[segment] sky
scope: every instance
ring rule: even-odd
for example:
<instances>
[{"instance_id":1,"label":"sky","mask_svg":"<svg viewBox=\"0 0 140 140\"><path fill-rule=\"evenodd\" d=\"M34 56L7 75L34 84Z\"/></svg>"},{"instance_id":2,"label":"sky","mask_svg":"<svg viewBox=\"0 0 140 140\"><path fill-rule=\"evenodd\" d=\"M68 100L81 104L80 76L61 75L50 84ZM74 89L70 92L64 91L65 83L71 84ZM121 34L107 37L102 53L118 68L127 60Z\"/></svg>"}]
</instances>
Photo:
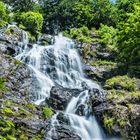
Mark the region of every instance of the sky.
<instances>
[{"instance_id":1,"label":"sky","mask_svg":"<svg viewBox=\"0 0 140 140\"><path fill-rule=\"evenodd\" d=\"M111 2L115 2L117 0L110 0Z\"/></svg>"}]
</instances>

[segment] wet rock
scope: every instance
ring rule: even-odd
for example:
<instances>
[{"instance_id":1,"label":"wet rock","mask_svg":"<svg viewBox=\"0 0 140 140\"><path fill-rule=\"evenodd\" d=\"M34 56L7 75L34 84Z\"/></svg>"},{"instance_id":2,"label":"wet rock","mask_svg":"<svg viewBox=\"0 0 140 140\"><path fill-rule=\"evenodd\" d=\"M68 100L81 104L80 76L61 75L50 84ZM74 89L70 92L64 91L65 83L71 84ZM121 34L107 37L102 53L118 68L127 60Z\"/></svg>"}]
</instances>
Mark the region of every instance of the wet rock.
<instances>
[{"instance_id":1,"label":"wet rock","mask_svg":"<svg viewBox=\"0 0 140 140\"><path fill-rule=\"evenodd\" d=\"M109 78L118 74L118 72L119 74L118 69L116 65L94 65L94 61L93 64L93 66L87 65L83 66L83 69L86 73L88 77L96 81L101 82L105 82L105 80Z\"/></svg>"},{"instance_id":2,"label":"wet rock","mask_svg":"<svg viewBox=\"0 0 140 140\"><path fill-rule=\"evenodd\" d=\"M25 32L19 28L15 25L9 25L1 29L0 30L0 51L6 54L14 56L15 55L19 53L23 46L22 47L23 43L20 42L22 42L25 35Z\"/></svg>"},{"instance_id":3,"label":"wet rock","mask_svg":"<svg viewBox=\"0 0 140 140\"><path fill-rule=\"evenodd\" d=\"M50 92L50 97L48 101L47 100L48 105L52 107L53 109L58 110L65 110L68 104L72 98L73 96L77 96L80 92L79 90L75 89L69 89L61 87L52 87L51 91Z\"/></svg>"},{"instance_id":4,"label":"wet rock","mask_svg":"<svg viewBox=\"0 0 140 140\"><path fill-rule=\"evenodd\" d=\"M54 133L53 131L53 135L52 133L51 137L47 134L43 140L81 140L81 139L76 133L75 135L75 131L70 129L70 127L68 126L56 126L55 129L56 129Z\"/></svg>"},{"instance_id":5,"label":"wet rock","mask_svg":"<svg viewBox=\"0 0 140 140\"><path fill-rule=\"evenodd\" d=\"M39 39L40 44L43 45L49 45L47 44L52 45L54 42L54 37L50 35L46 34L42 34Z\"/></svg>"},{"instance_id":6,"label":"wet rock","mask_svg":"<svg viewBox=\"0 0 140 140\"><path fill-rule=\"evenodd\" d=\"M77 133L76 135L74 130L70 125L70 123L68 118L66 114L65 116L64 113L59 113L57 116L57 121L59 121L53 124L50 123L49 130L48 128L43 139L44 140L81 140L80 136L77 135Z\"/></svg>"}]
</instances>

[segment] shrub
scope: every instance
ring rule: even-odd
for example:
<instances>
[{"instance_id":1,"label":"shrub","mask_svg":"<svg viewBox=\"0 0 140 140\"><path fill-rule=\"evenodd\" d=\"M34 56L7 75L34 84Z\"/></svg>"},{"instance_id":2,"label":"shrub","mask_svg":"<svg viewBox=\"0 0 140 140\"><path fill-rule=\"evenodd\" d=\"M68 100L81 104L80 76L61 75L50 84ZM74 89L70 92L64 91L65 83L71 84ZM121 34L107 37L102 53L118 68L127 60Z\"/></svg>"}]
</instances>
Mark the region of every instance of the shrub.
<instances>
[{"instance_id":1,"label":"shrub","mask_svg":"<svg viewBox=\"0 0 140 140\"><path fill-rule=\"evenodd\" d=\"M32 34L39 35L37 34L41 31L43 24L43 18L42 14L35 12L25 12L21 13L21 14L20 18L23 25L24 26L25 26L27 30L31 32Z\"/></svg>"},{"instance_id":2,"label":"shrub","mask_svg":"<svg viewBox=\"0 0 140 140\"><path fill-rule=\"evenodd\" d=\"M49 108L48 107L44 107L43 110L43 116L46 118L51 118L52 114L53 116L53 111Z\"/></svg>"},{"instance_id":3,"label":"shrub","mask_svg":"<svg viewBox=\"0 0 140 140\"><path fill-rule=\"evenodd\" d=\"M117 31L117 29L116 29L111 26L109 26L101 24L101 26L99 30L98 31L99 34L101 38L99 39L101 40L99 40L103 47L107 47L109 49L116 49L116 43L117 39L116 37Z\"/></svg>"},{"instance_id":4,"label":"shrub","mask_svg":"<svg viewBox=\"0 0 140 140\"><path fill-rule=\"evenodd\" d=\"M65 31L64 34L65 35L69 37L78 41L78 42L85 43L91 43L92 42L92 38L90 37L90 33L91 33L89 29L85 26L84 26L80 28L73 28L68 31Z\"/></svg>"}]
</instances>

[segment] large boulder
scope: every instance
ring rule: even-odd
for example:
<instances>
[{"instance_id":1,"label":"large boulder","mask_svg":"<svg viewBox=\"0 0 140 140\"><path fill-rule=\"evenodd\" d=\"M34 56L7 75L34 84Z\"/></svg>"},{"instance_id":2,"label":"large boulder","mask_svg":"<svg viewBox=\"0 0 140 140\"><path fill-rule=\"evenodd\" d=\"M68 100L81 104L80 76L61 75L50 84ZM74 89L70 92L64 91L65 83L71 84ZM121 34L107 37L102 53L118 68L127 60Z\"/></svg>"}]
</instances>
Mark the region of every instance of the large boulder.
<instances>
[{"instance_id":1,"label":"large boulder","mask_svg":"<svg viewBox=\"0 0 140 140\"><path fill-rule=\"evenodd\" d=\"M54 36L46 34L42 34L39 38L39 44L42 45L52 45L53 44L55 40Z\"/></svg>"},{"instance_id":2,"label":"large boulder","mask_svg":"<svg viewBox=\"0 0 140 140\"><path fill-rule=\"evenodd\" d=\"M72 98L74 96L78 96L76 95L80 94L80 90L76 89L69 89L61 87L52 87L51 91L50 92L50 96L49 100L47 100L48 105L52 107L53 109L58 110L65 110L68 104Z\"/></svg>"},{"instance_id":3,"label":"large boulder","mask_svg":"<svg viewBox=\"0 0 140 140\"><path fill-rule=\"evenodd\" d=\"M83 69L89 78L99 82L104 83L106 80L107 79L113 76L118 75L119 71L118 72L118 68L115 63L113 64L103 64L101 65L96 63L96 60L95 63L94 61L92 65L90 65L88 64L83 66Z\"/></svg>"}]
</instances>

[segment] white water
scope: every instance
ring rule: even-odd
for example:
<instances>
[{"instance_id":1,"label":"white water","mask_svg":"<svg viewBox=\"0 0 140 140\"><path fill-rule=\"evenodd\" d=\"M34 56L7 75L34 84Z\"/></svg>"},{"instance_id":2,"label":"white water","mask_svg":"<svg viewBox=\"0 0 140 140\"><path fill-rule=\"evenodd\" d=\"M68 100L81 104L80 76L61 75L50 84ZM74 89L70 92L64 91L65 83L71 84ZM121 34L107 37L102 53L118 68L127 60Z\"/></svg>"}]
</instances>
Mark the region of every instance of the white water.
<instances>
[{"instance_id":1,"label":"white water","mask_svg":"<svg viewBox=\"0 0 140 140\"><path fill-rule=\"evenodd\" d=\"M38 86L36 91L34 91L35 99L35 103L38 104L43 101L47 96L48 99L50 95L50 91L53 85L58 84L64 87L81 89L83 88L83 84L86 84L88 88L96 88L100 89L100 86L90 80L86 79L82 70L82 66L79 55L74 47L74 43L69 39L60 35L56 37L55 38L55 43L54 45L46 46L42 46L35 44L34 43L33 48L28 48L27 45L28 41L27 36L27 34L25 34L24 39L22 43L25 47L23 50L16 58L25 63L33 70L34 74L35 77L38 83L37 86ZM89 99L88 90L83 91L78 97L73 97L66 109L65 113L69 118L71 125L75 131L82 139L83 140L108 140L99 126L94 116L88 115L88 113L90 109L85 105L85 110L84 108L85 116L79 116L75 114L75 113L77 109L81 104L86 104L84 103ZM56 118L57 114L53 116L51 124L52 124L52 127L49 133L50 136L55 134L55 124L59 124Z\"/></svg>"}]
</instances>

